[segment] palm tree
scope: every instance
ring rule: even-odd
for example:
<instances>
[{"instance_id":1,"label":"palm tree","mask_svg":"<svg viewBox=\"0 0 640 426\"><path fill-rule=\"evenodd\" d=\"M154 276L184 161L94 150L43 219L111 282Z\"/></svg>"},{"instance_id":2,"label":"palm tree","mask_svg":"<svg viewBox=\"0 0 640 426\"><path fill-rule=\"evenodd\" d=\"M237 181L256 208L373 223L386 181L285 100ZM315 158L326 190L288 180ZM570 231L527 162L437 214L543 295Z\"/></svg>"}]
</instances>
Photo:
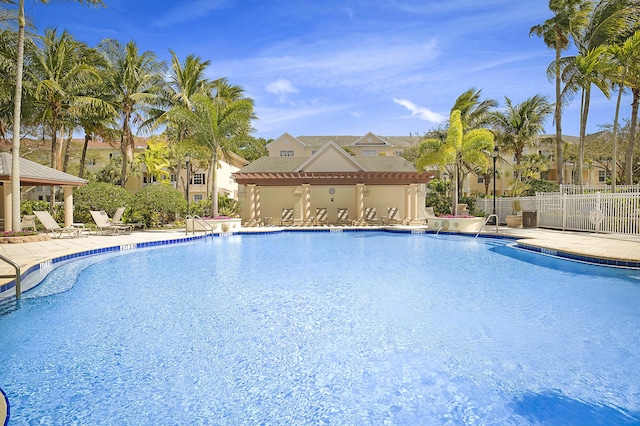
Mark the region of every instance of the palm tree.
<instances>
[{"instance_id":1,"label":"palm tree","mask_svg":"<svg viewBox=\"0 0 640 426\"><path fill-rule=\"evenodd\" d=\"M555 81L555 102L554 119L556 130L556 155L558 167L563 164L562 135L562 106L560 60L562 51L568 49L570 42L569 37L579 33L586 26L593 4L593 0L549 0L549 8L555 15L551 18L547 19L544 23L531 27L530 33L542 37L546 45L555 50L554 70L553 74ZM563 184L563 174L559 172L557 182Z\"/></svg>"},{"instance_id":2,"label":"palm tree","mask_svg":"<svg viewBox=\"0 0 640 426\"><path fill-rule=\"evenodd\" d=\"M590 104L591 89L593 84L597 86L607 98L610 96L610 88L604 77L611 70L611 65L607 57L607 46L601 45L587 52L586 55L579 55L574 58L573 66L568 67L565 71L565 78L567 82L564 90L573 91L579 90L581 94L580 113L579 147L577 169L577 184L582 186L583 182L582 172L583 168L585 139L586 135L586 128Z\"/></svg>"},{"instance_id":3,"label":"palm tree","mask_svg":"<svg viewBox=\"0 0 640 426\"><path fill-rule=\"evenodd\" d=\"M220 156L228 160L235 141L245 137L251 132L251 119L254 118L252 100L244 98L230 102L222 105L213 98L202 94L196 94L191 100L192 108L181 107L172 109L165 114L163 119L189 129L186 141L208 148L212 166L212 216L218 216L218 203L217 168Z\"/></svg>"},{"instance_id":4,"label":"palm tree","mask_svg":"<svg viewBox=\"0 0 640 426\"><path fill-rule=\"evenodd\" d=\"M134 145L133 128L144 124L146 110L156 106L161 98L160 94L165 84L162 75L164 64L158 60L155 54L149 50L139 54L137 45L132 41L124 45L112 38L99 43L98 49L105 55L110 67L107 76L108 89L113 97L113 104L120 114L121 126L121 143L122 157L121 186L125 187L128 177L129 168L134 159Z\"/></svg>"},{"instance_id":5,"label":"palm tree","mask_svg":"<svg viewBox=\"0 0 640 426\"><path fill-rule=\"evenodd\" d=\"M169 153L167 143L158 136L150 138L147 142L147 148L142 153L138 155L138 161L146 167L149 176L158 180L162 181L166 180L170 173L166 170L170 164L168 160Z\"/></svg>"},{"instance_id":6,"label":"palm tree","mask_svg":"<svg viewBox=\"0 0 640 426\"><path fill-rule=\"evenodd\" d=\"M553 106L548 102L546 97L541 95L535 95L518 104L514 105L508 97L505 98L506 104L505 110L492 112L491 116L491 120L501 152L510 153L514 153L516 164L516 170L522 161L524 154L524 150L535 143L539 134L544 130L544 124L553 111ZM520 180L520 174L516 172L516 180Z\"/></svg>"},{"instance_id":7,"label":"palm tree","mask_svg":"<svg viewBox=\"0 0 640 426\"><path fill-rule=\"evenodd\" d=\"M470 88L459 96L451 109L451 113L455 110L460 111L462 124L465 131L478 128L484 127L490 122L489 117L489 113L491 109L497 107L498 104L496 100L490 98L481 100L481 89Z\"/></svg>"},{"instance_id":8,"label":"palm tree","mask_svg":"<svg viewBox=\"0 0 640 426\"><path fill-rule=\"evenodd\" d=\"M613 61L612 80L614 86L618 86L618 93L614 118L613 129L613 149L612 192L615 192L617 176L617 146L619 119L619 114L622 96L625 86L629 87L633 85L632 81L639 74L638 67L640 60L640 31L637 31L620 45L609 45L609 52L612 56ZM625 166L625 181L627 176L627 169L630 178L632 167ZM632 165L632 157L626 159L626 165ZM628 157L630 151L633 156L633 144L630 143L631 148L627 153ZM633 102L637 106L637 99ZM638 86L638 81L635 85ZM629 179L629 185L631 180Z\"/></svg>"},{"instance_id":9,"label":"palm tree","mask_svg":"<svg viewBox=\"0 0 640 426\"><path fill-rule=\"evenodd\" d=\"M18 0L18 40L16 66L16 80L14 100L12 152L12 180L11 185L12 193L11 197L12 205L12 229L16 230L20 230L20 171L19 167L20 147L20 126L22 95L22 87L24 56L24 33L26 20L24 10L24 0ZM74 0L79 3L90 5L104 5L103 0ZM50 0L38 0L46 4Z\"/></svg>"},{"instance_id":10,"label":"palm tree","mask_svg":"<svg viewBox=\"0 0 640 426\"><path fill-rule=\"evenodd\" d=\"M489 153L494 147L494 136L491 131L481 128L475 129L465 132L460 110L452 110L450 117L446 140L438 138L428 138L420 143L420 156L416 162L416 168L420 171L431 165L445 166L453 163L455 187L452 198L452 215L457 214L459 176L463 162L476 165L483 169L487 169L489 165Z\"/></svg>"},{"instance_id":11,"label":"palm tree","mask_svg":"<svg viewBox=\"0 0 640 426\"><path fill-rule=\"evenodd\" d=\"M82 61L82 52L86 47L83 43L76 41L65 31L58 36L56 29L46 31L42 41L44 46L40 49L35 49L30 58L30 65L27 71L35 85L34 92L35 105L51 133L51 167L62 171L62 146L59 135L65 127L73 127L69 122L70 113L73 108L79 109L109 109L109 105L89 96L84 96L83 92L86 85L97 78L96 70Z\"/></svg>"}]
</instances>

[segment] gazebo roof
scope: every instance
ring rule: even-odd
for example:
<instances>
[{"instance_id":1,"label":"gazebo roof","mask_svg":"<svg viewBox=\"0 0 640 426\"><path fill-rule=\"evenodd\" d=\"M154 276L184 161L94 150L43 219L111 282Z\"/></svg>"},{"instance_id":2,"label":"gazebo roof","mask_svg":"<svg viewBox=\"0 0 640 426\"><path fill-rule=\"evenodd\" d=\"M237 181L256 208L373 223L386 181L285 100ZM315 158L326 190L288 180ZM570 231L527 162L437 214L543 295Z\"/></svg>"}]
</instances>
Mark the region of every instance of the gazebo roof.
<instances>
[{"instance_id":1,"label":"gazebo roof","mask_svg":"<svg viewBox=\"0 0 640 426\"><path fill-rule=\"evenodd\" d=\"M20 181L21 185L30 185L53 186L57 185L64 186L80 186L85 185L87 181L76 176L60 171L51 168L20 157ZM11 180L12 174L12 154L5 152L0 152L0 181L6 181Z\"/></svg>"}]
</instances>

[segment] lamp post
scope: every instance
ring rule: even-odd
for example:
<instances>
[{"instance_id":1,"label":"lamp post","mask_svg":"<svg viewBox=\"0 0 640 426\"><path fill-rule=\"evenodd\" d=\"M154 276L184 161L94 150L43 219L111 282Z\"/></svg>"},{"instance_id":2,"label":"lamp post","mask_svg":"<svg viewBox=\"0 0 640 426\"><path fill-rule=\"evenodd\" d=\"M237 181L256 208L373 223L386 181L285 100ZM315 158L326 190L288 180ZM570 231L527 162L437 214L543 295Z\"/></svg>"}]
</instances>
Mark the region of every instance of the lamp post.
<instances>
[{"instance_id":1,"label":"lamp post","mask_svg":"<svg viewBox=\"0 0 640 426\"><path fill-rule=\"evenodd\" d=\"M499 152L498 146L496 145L491 153L491 156L493 160L493 214L496 215L496 163ZM495 223L497 225L498 225L498 221L497 216L494 217Z\"/></svg>"},{"instance_id":2,"label":"lamp post","mask_svg":"<svg viewBox=\"0 0 640 426\"><path fill-rule=\"evenodd\" d=\"M190 216L190 199L189 195L190 173L190 163L191 159L189 154L187 154L185 158L186 166L186 190L187 212L187 216Z\"/></svg>"}]
</instances>

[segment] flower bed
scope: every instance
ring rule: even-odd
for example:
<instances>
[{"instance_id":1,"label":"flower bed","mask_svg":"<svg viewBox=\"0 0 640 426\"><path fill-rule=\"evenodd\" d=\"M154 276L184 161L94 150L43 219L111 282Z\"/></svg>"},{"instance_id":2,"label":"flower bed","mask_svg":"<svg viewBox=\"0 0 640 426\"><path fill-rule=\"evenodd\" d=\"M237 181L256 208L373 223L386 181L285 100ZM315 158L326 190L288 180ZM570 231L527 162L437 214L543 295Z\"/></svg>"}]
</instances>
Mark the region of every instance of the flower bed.
<instances>
[{"instance_id":1,"label":"flower bed","mask_svg":"<svg viewBox=\"0 0 640 426\"><path fill-rule=\"evenodd\" d=\"M453 232L469 232L471 233L480 231L485 221L485 217L463 216L442 215L436 218L429 218L428 221L429 228L436 230L439 230Z\"/></svg>"},{"instance_id":2,"label":"flower bed","mask_svg":"<svg viewBox=\"0 0 640 426\"><path fill-rule=\"evenodd\" d=\"M0 235L0 244L6 244L21 243L43 241L47 241L51 239L49 235L45 233L39 234L31 232L2 232Z\"/></svg>"},{"instance_id":3,"label":"flower bed","mask_svg":"<svg viewBox=\"0 0 640 426\"><path fill-rule=\"evenodd\" d=\"M197 219L187 219L185 222L187 232L207 231L220 232L233 232L239 230L241 226L241 218L232 218L221 216L214 218L208 217Z\"/></svg>"}]
</instances>

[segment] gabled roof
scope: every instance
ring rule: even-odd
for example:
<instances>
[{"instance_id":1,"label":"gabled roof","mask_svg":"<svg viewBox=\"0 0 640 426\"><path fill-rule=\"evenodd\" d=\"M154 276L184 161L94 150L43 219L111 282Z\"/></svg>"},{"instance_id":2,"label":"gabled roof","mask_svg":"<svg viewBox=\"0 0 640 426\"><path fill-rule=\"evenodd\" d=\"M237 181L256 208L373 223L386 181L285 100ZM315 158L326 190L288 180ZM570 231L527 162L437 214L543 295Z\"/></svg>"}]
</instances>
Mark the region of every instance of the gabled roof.
<instances>
[{"instance_id":1,"label":"gabled roof","mask_svg":"<svg viewBox=\"0 0 640 426\"><path fill-rule=\"evenodd\" d=\"M303 147L307 146L304 142L297 138L286 132L285 133L281 135L277 138L272 141L268 144L267 143L267 148L268 148L273 144L280 141L285 140L291 140L297 143Z\"/></svg>"},{"instance_id":2,"label":"gabled roof","mask_svg":"<svg viewBox=\"0 0 640 426\"><path fill-rule=\"evenodd\" d=\"M352 143L352 145L357 146L390 146L390 143L379 137L371 132L368 132L367 134Z\"/></svg>"},{"instance_id":3,"label":"gabled roof","mask_svg":"<svg viewBox=\"0 0 640 426\"><path fill-rule=\"evenodd\" d=\"M87 181L73 175L60 171L51 168L20 157L19 161L20 171L20 180L21 184L26 184L50 186L56 185L69 186L80 186L85 185ZM5 152L0 152L0 180L7 181L11 179L12 173L12 154Z\"/></svg>"},{"instance_id":4,"label":"gabled roof","mask_svg":"<svg viewBox=\"0 0 640 426\"><path fill-rule=\"evenodd\" d=\"M312 155L298 167L292 171L297 172L337 171L368 171L362 166L356 160L334 142L328 142Z\"/></svg>"},{"instance_id":5,"label":"gabled roof","mask_svg":"<svg viewBox=\"0 0 640 426\"><path fill-rule=\"evenodd\" d=\"M350 136L346 135L330 136L299 136L295 138L310 147L320 147L331 141L342 147L355 145L358 141L362 140L362 142L356 146L361 146L365 145L369 135L373 135L372 140L376 139L385 143L385 146L392 146L400 148L404 148L419 144L423 137L417 135L411 136L380 136L370 132L363 136ZM379 142L374 146L383 146Z\"/></svg>"}]
</instances>

